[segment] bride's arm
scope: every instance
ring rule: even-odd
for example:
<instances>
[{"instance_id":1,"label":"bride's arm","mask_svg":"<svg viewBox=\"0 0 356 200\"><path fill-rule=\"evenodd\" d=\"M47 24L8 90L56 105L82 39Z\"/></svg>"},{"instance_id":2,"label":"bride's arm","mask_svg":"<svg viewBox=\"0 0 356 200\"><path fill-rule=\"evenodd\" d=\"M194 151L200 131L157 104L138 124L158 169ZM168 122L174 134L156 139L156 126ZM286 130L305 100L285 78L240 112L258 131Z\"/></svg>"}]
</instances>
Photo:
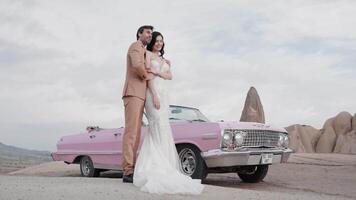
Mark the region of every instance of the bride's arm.
<instances>
[{"instance_id":1,"label":"bride's arm","mask_svg":"<svg viewBox=\"0 0 356 200\"><path fill-rule=\"evenodd\" d=\"M148 73L152 76L151 78L147 80L147 84L148 88L150 91L152 95L153 96L157 96L157 94L153 85L153 80L155 77L152 73ZM151 59L151 53L150 51L146 51L146 67L148 71L150 70L151 66L150 67Z\"/></svg>"},{"instance_id":2,"label":"bride's arm","mask_svg":"<svg viewBox=\"0 0 356 200\"><path fill-rule=\"evenodd\" d=\"M145 63L146 65L146 71L148 72L147 75L147 79L145 80L149 81L147 80L152 80L155 76L153 73L149 72L151 68L150 63L151 57L152 55L150 51L146 51L146 59L145 57L146 61Z\"/></svg>"},{"instance_id":3,"label":"bride's arm","mask_svg":"<svg viewBox=\"0 0 356 200\"><path fill-rule=\"evenodd\" d=\"M158 77L159 76L164 79L167 80L172 80L172 74L170 70L166 72L162 72L158 73Z\"/></svg>"},{"instance_id":4,"label":"bride's arm","mask_svg":"<svg viewBox=\"0 0 356 200\"><path fill-rule=\"evenodd\" d=\"M169 66L169 70L165 72L160 72L156 75L166 80L172 80L172 74L170 68L170 62L167 62L167 63Z\"/></svg>"},{"instance_id":5,"label":"bride's arm","mask_svg":"<svg viewBox=\"0 0 356 200\"><path fill-rule=\"evenodd\" d=\"M153 79L149 80L148 79L147 85L148 83L148 87L152 95L153 99L153 103L156 109L160 109L160 102L156 91L153 84Z\"/></svg>"},{"instance_id":6,"label":"bride's arm","mask_svg":"<svg viewBox=\"0 0 356 200\"><path fill-rule=\"evenodd\" d=\"M153 99L153 103L156 109L159 109L160 108L160 104L157 93L154 87L153 83L153 79L155 78L153 74L151 73L148 74L152 76L151 79L149 75L149 80L147 80L147 86L152 95ZM148 51L146 54L146 65L149 70L150 68L150 61L151 57L149 56L151 55Z\"/></svg>"}]
</instances>

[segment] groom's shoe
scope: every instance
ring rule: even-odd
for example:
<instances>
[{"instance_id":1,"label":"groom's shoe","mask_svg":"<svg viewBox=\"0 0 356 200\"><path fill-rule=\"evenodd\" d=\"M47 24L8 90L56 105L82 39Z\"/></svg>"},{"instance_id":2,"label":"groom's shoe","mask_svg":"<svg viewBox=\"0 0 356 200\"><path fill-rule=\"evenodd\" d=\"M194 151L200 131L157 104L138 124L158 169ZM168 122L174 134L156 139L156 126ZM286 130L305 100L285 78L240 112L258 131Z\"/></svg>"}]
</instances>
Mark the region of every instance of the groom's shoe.
<instances>
[{"instance_id":1,"label":"groom's shoe","mask_svg":"<svg viewBox=\"0 0 356 200\"><path fill-rule=\"evenodd\" d=\"M126 183L133 183L133 174L129 174L131 175L123 175L123 182Z\"/></svg>"}]
</instances>

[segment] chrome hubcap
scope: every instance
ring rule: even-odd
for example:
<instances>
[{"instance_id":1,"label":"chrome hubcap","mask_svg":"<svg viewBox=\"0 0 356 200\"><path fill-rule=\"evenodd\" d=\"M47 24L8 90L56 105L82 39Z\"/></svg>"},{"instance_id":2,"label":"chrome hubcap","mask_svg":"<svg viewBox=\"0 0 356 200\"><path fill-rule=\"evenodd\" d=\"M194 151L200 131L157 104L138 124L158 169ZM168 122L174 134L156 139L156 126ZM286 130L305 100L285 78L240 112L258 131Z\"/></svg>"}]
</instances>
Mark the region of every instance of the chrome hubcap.
<instances>
[{"instance_id":1,"label":"chrome hubcap","mask_svg":"<svg viewBox=\"0 0 356 200\"><path fill-rule=\"evenodd\" d=\"M179 156L181 164L181 168L183 173L190 176L195 172L196 166L196 158L195 154L191 149L187 148L184 149L179 152Z\"/></svg>"},{"instance_id":2,"label":"chrome hubcap","mask_svg":"<svg viewBox=\"0 0 356 200\"><path fill-rule=\"evenodd\" d=\"M85 176L89 175L90 171L90 165L89 160L84 160L84 162L82 164L82 171Z\"/></svg>"}]
</instances>

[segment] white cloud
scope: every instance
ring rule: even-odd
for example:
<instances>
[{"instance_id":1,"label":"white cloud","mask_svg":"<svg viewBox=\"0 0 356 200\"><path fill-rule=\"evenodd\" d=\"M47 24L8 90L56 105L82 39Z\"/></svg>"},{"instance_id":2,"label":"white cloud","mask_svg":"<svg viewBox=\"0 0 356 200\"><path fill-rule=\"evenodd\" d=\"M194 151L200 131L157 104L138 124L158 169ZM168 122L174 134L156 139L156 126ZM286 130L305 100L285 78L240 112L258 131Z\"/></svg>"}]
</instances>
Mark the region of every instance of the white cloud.
<instances>
[{"instance_id":1,"label":"white cloud","mask_svg":"<svg viewBox=\"0 0 356 200\"><path fill-rule=\"evenodd\" d=\"M355 73L356 42L355 13L356 3L352 1L244 1L204 1L175 2L159 1L143 2L103 1L0 1L0 92L1 110L0 119L3 130L0 134L2 142L32 148L54 150L56 141L61 135L84 130L85 126L95 124L106 127L119 127L123 125L123 109L121 94L124 81L126 65L126 52L129 45L135 38L136 29L143 24L152 24L165 35L167 57L173 64L174 79L170 84L172 88L171 103L198 107L211 119L239 120L246 94L250 86L255 86L259 93L264 106L267 121L282 126L298 123L310 124L318 128L328 118L343 110L356 113L355 93L350 92L356 90Z\"/></svg>"}]
</instances>

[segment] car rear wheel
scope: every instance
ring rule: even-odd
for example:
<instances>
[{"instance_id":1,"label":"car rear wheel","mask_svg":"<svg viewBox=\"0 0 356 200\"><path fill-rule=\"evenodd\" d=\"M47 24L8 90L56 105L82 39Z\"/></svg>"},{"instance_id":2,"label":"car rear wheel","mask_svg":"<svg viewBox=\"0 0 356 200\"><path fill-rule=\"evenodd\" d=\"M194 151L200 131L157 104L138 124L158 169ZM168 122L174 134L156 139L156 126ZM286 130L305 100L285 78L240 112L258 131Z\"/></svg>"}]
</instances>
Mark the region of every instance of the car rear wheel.
<instances>
[{"instance_id":1,"label":"car rear wheel","mask_svg":"<svg viewBox=\"0 0 356 200\"><path fill-rule=\"evenodd\" d=\"M200 154L200 150L194 146L192 145L178 145L177 148L179 159L181 166L181 171L185 174L192 177L194 179L200 179L202 180L206 178L207 174L207 168L205 162L201 156Z\"/></svg>"},{"instance_id":2,"label":"car rear wheel","mask_svg":"<svg viewBox=\"0 0 356 200\"><path fill-rule=\"evenodd\" d=\"M259 182L263 180L267 174L268 170L268 165L256 165L258 166L254 166L248 167L248 169L247 170L243 172L239 172L237 173L240 178L245 182L251 183L255 183Z\"/></svg>"},{"instance_id":3,"label":"car rear wheel","mask_svg":"<svg viewBox=\"0 0 356 200\"><path fill-rule=\"evenodd\" d=\"M80 161L80 167L81 175L85 177L96 177L100 176L100 170L94 168L94 166L92 160L87 156L83 156Z\"/></svg>"}]
</instances>

